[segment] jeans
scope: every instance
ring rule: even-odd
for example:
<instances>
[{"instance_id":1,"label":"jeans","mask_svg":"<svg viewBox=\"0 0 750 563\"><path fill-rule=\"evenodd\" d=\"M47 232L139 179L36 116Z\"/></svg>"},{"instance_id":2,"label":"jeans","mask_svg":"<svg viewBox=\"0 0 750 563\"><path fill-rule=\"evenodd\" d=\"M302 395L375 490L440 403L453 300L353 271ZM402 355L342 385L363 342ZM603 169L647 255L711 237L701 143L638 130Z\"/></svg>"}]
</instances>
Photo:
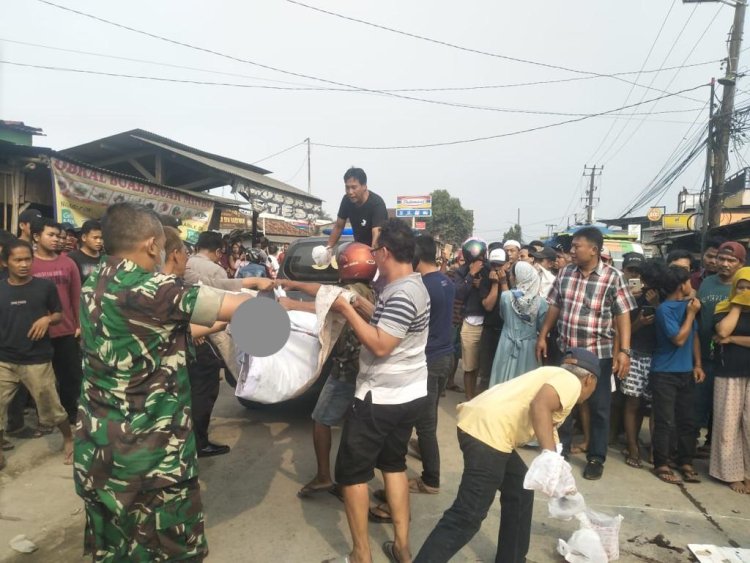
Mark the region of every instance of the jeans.
<instances>
[{"instance_id":1,"label":"jeans","mask_svg":"<svg viewBox=\"0 0 750 563\"><path fill-rule=\"evenodd\" d=\"M679 466L691 464L695 453L696 441L696 431L694 407L695 403L695 380L692 372L680 373L653 372L650 381L653 397L654 435L652 439L654 460L654 467L666 466L670 458L670 435L676 432L676 445L677 451L675 461Z\"/></svg>"},{"instance_id":2,"label":"jeans","mask_svg":"<svg viewBox=\"0 0 750 563\"><path fill-rule=\"evenodd\" d=\"M58 386L60 401L68 415L68 419L71 424L76 424L78 405L83 377L80 347L74 335L55 337L50 339L54 350L52 364Z\"/></svg>"},{"instance_id":3,"label":"jeans","mask_svg":"<svg viewBox=\"0 0 750 563\"><path fill-rule=\"evenodd\" d=\"M611 378L613 361L610 357L606 359L600 359L600 373L595 390L588 400L591 417L590 442L588 446L587 461L598 461L602 463L606 461L609 437L610 413L612 399L611 384ZM564 453L570 453L574 422L573 417L569 416L558 430Z\"/></svg>"},{"instance_id":4,"label":"jeans","mask_svg":"<svg viewBox=\"0 0 750 563\"><path fill-rule=\"evenodd\" d=\"M498 490L501 492L501 522L498 537L498 548L495 561L506 563L524 562L529 546L534 493L522 487L527 468L517 452L502 453L458 429L458 438L464 459L464 470L456 499L430 534L416 557L413 563L436 563L449 561L476 534L485 518Z\"/></svg>"},{"instance_id":5,"label":"jeans","mask_svg":"<svg viewBox=\"0 0 750 563\"><path fill-rule=\"evenodd\" d=\"M450 376L453 365L453 354L448 354L428 362L427 400L423 411L415 425L423 467L422 480L428 486L438 488L440 484L440 459L439 448L436 434L438 413L438 404L440 396Z\"/></svg>"}]
</instances>

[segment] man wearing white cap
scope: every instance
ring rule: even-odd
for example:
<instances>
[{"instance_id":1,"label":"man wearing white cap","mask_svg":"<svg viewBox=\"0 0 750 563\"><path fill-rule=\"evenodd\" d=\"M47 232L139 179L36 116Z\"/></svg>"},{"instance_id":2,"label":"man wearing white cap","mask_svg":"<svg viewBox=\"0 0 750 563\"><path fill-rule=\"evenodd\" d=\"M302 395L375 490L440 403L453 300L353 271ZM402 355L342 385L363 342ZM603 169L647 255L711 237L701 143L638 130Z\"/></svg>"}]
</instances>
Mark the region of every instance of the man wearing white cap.
<instances>
[{"instance_id":1,"label":"man wearing white cap","mask_svg":"<svg viewBox=\"0 0 750 563\"><path fill-rule=\"evenodd\" d=\"M486 312L479 347L479 378L478 391L483 391L488 387L492 366L503 326L503 320L500 315L499 308L501 292L509 289L507 277L508 265L505 252L502 248L495 248L490 251L488 259L488 274L482 277L479 286L479 295L483 307Z\"/></svg>"},{"instance_id":2,"label":"man wearing white cap","mask_svg":"<svg viewBox=\"0 0 750 563\"><path fill-rule=\"evenodd\" d=\"M520 248L521 250L521 245L518 241L510 239L504 242L503 245L503 249L506 254L508 263L510 263L511 267L516 263L519 258Z\"/></svg>"}]
</instances>

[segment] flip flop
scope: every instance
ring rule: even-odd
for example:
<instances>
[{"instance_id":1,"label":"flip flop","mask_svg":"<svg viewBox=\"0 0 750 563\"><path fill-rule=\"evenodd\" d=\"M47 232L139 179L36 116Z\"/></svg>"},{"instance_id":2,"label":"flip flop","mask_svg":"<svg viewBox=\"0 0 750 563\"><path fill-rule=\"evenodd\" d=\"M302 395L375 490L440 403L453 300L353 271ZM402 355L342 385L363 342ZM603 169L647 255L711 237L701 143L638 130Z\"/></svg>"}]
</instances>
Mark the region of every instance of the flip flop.
<instances>
[{"instance_id":1,"label":"flip flop","mask_svg":"<svg viewBox=\"0 0 750 563\"><path fill-rule=\"evenodd\" d=\"M577 446L572 446L570 450L571 455L572 454L583 454L588 452L588 447L584 448L579 445Z\"/></svg>"},{"instance_id":2,"label":"flip flop","mask_svg":"<svg viewBox=\"0 0 750 563\"><path fill-rule=\"evenodd\" d=\"M7 440L3 439L0 443L0 449L3 451L9 451L13 449L14 449L15 445L11 442Z\"/></svg>"},{"instance_id":3,"label":"flip flop","mask_svg":"<svg viewBox=\"0 0 750 563\"><path fill-rule=\"evenodd\" d=\"M642 462L640 458L636 457L634 457L626 456L625 463L630 467L639 469L642 468Z\"/></svg>"},{"instance_id":4,"label":"flip flop","mask_svg":"<svg viewBox=\"0 0 750 563\"><path fill-rule=\"evenodd\" d=\"M698 477L698 473L691 467L682 466L677 469L681 474L685 483L700 483L701 479Z\"/></svg>"},{"instance_id":5,"label":"flip flop","mask_svg":"<svg viewBox=\"0 0 750 563\"><path fill-rule=\"evenodd\" d=\"M310 498L315 495L327 492L330 492L334 485L329 485L322 487L316 487L310 486L310 482L300 489L297 493L297 498Z\"/></svg>"},{"instance_id":6,"label":"flip flop","mask_svg":"<svg viewBox=\"0 0 750 563\"><path fill-rule=\"evenodd\" d=\"M344 502L344 498L341 489L338 484L334 484L328 491L328 492L339 500L339 501Z\"/></svg>"},{"instance_id":7,"label":"flip flop","mask_svg":"<svg viewBox=\"0 0 750 563\"><path fill-rule=\"evenodd\" d=\"M391 523L393 522L392 518L390 514L390 510L387 503L381 503L373 507L371 507L368 512L368 518L370 522L384 524Z\"/></svg>"},{"instance_id":8,"label":"flip flop","mask_svg":"<svg viewBox=\"0 0 750 563\"><path fill-rule=\"evenodd\" d=\"M322 563L350 563L350 559L348 555L337 557L331 559L323 560Z\"/></svg>"},{"instance_id":9,"label":"flip flop","mask_svg":"<svg viewBox=\"0 0 750 563\"><path fill-rule=\"evenodd\" d=\"M388 558L391 563L400 563L400 560L397 555L395 549L395 541L385 541L382 545L382 549L385 554Z\"/></svg>"},{"instance_id":10,"label":"flip flop","mask_svg":"<svg viewBox=\"0 0 750 563\"><path fill-rule=\"evenodd\" d=\"M668 484L679 485L683 484L682 480L675 475L671 469L665 468L660 469L654 469L654 473L657 478L664 482Z\"/></svg>"}]
</instances>

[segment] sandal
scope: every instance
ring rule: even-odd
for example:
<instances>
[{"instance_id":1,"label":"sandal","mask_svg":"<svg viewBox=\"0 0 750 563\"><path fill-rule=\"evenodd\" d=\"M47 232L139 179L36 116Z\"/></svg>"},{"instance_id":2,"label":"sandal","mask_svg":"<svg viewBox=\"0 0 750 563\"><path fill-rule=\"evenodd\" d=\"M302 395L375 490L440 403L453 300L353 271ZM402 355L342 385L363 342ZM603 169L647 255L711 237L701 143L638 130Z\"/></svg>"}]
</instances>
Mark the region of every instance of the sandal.
<instances>
[{"instance_id":1,"label":"sandal","mask_svg":"<svg viewBox=\"0 0 750 563\"><path fill-rule=\"evenodd\" d=\"M37 439L50 434L54 431L53 427L44 426L40 425L32 431L31 438Z\"/></svg>"},{"instance_id":2,"label":"sandal","mask_svg":"<svg viewBox=\"0 0 750 563\"><path fill-rule=\"evenodd\" d=\"M632 457L628 455L625 460L626 465L630 467L639 469L642 468L642 462L640 458L638 457Z\"/></svg>"},{"instance_id":3,"label":"sandal","mask_svg":"<svg viewBox=\"0 0 750 563\"><path fill-rule=\"evenodd\" d=\"M701 479L699 478L697 473L691 465L685 465L678 468L683 478L684 482L689 483L700 483Z\"/></svg>"},{"instance_id":4,"label":"sandal","mask_svg":"<svg viewBox=\"0 0 750 563\"><path fill-rule=\"evenodd\" d=\"M570 452L572 454L583 454L588 452L588 446L583 447L585 446L579 444L579 445L571 447Z\"/></svg>"},{"instance_id":5,"label":"sandal","mask_svg":"<svg viewBox=\"0 0 750 563\"><path fill-rule=\"evenodd\" d=\"M3 451L9 451L13 449L14 449L15 445L11 442L3 438L1 442L0 443L0 449Z\"/></svg>"},{"instance_id":6,"label":"sandal","mask_svg":"<svg viewBox=\"0 0 750 563\"><path fill-rule=\"evenodd\" d=\"M344 502L343 492L342 494L341 488L338 484L334 484L328 491L328 492L339 500L339 501Z\"/></svg>"},{"instance_id":7,"label":"sandal","mask_svg":"<svg viewBox=\"0 0 750 563\"><path fill-rule=\"evenodd\" d=\"M387 503L380 503L375 506L370 508L368 512L368 518L370 522L384 524L393 522L390 512L390 509Z\"/></svg>"},{"instance_id":8,"label":"sandal","mask_svg":"<svg viewBox=\"0 0 750 563\"><path fill-rule=\"evenodd\" d=\"M674 474L672 470L667 467L663 467L654 469L654 473L658 479L668 484L681 485L683 484L682 480Z\"/></svg>"},{"instance_id":9,"label":"sandal","mask_svg":"<svg viewBox=\"0 0 750 563\"><path fill-rule=\"evenodd\" d=\"M385 541L382 545L382 549L385 554L388 558L391 563L400 563L400 560L396 552L395 545L395 541Z\"/></svg>"},{"instance_id":10,"label":"sandal","mask_svg":"<svg viewBox=\"0 0 750 563\"><path fill-rule=\"evenodd\" d=\"M313 480L302 487L297 493L297 498L310 498L313 496L321 493L330 492L334 485L332 484L320 487L321 486L313 486Z\"/></svg>"}]
</instances>

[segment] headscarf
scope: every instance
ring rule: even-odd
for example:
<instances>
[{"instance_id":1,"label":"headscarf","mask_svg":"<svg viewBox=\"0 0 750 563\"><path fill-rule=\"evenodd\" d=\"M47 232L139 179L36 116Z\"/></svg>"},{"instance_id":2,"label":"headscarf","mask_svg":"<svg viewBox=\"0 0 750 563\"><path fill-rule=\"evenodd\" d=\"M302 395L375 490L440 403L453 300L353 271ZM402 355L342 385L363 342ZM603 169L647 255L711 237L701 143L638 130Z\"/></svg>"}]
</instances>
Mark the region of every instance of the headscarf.
<instances>
[{"instance_id":1,"label":"headscarf","mask_svg":"<svg viewBox=\"0 0 750 563\"><path fill-rule=\"evenodd\" d=\"M737 271L732 280L732 285L729 298L718 303L716 306L714 314L720 314L729 312L731 305L739 305L743 307L747 307L750 311L750 291L745 291L738 295L737 292L737 285L742 280L750 282L750 267L744 267Z\"/></svg>"},{"instance_id":2,"label":"headscarf","mask_svg":"<svg viewBox=\"0 0 750 563\"><path fill-rule=\"evenodd\" d=\"M536 318L540 304L540 297L541 279L535 268L527 262L520 261L515 264L515 271L516 287L512 292L511 304L513 309L523 321L532 324L536 322Z\"/></svg>"}]
</instances>

